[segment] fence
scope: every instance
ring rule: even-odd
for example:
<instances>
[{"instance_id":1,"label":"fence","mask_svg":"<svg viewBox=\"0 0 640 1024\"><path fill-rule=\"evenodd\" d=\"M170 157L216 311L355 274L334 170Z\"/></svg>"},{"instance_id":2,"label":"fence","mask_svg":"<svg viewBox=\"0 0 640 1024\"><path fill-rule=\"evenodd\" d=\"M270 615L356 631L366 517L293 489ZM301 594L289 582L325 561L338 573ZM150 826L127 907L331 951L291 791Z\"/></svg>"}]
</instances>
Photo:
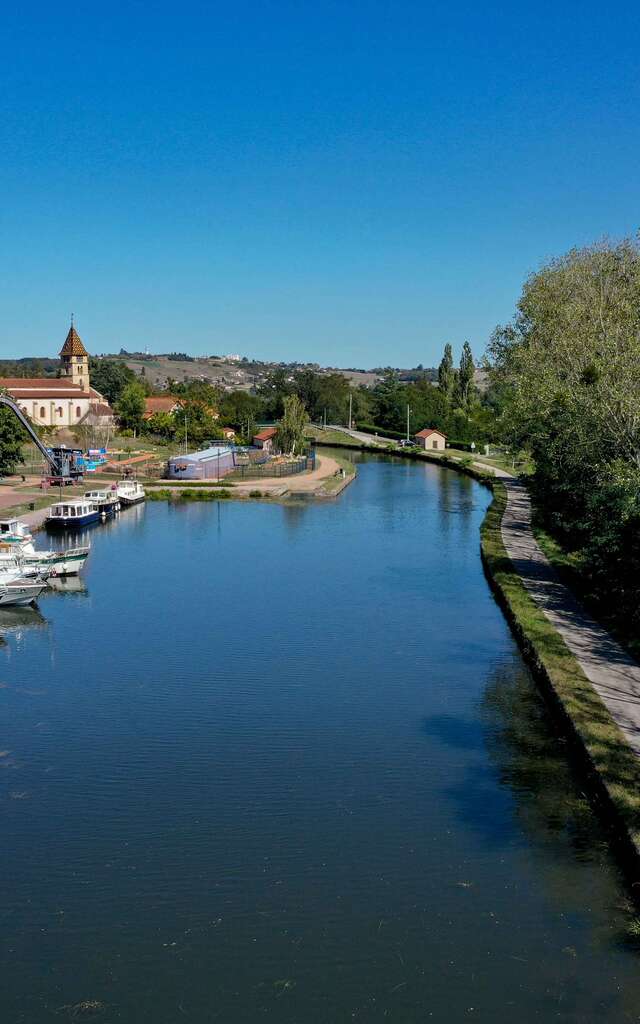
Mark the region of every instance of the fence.
<instances>
[{"instance_id":1,"label":"fence","mask_svg":"<svg viewBox=\"0 0 640 1024\"><path fill-rule=\"evenodd\" d=\"M266 478L276 478L292 476L315 468L315 451L309 455L302 457L293 462L268 462L259 464L254 462L239 466L224 478L230 481L237 480L246 480Z\"/></svg>"}]
</instances>

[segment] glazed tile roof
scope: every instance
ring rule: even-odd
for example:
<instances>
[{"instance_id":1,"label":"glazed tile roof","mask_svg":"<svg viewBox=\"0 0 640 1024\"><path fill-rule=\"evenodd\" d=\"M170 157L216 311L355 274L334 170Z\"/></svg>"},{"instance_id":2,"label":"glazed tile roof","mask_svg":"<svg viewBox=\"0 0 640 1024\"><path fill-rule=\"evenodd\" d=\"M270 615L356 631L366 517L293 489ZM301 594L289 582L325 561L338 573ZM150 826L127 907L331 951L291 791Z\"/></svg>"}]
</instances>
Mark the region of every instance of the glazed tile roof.
<instances>
[{"instance_id":1,"label":"glazed tile roof","mask_svg":"<svg viewBox=\"0 0 640 1024\"><path fill-rule=\"evenodd\" d=\"M60 353L61 356L83 356L88 357L88 353L73 324L69 330L67 337Z\"/></svg>"}]
</instances>

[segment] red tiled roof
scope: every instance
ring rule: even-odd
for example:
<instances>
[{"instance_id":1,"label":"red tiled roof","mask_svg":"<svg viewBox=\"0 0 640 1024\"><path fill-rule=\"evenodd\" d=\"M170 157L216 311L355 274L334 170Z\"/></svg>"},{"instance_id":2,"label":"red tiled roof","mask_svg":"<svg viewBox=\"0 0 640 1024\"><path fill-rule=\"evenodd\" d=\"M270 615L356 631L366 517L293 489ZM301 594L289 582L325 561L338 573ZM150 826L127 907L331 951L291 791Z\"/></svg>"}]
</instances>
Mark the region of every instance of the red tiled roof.
<instances>
[{"instance_id":1,"label":"red tiled roof","mask_svg":"<svg viewBox=\"0 0 640 1024\"><path fill-rule=\"evenodd\" d=\"M159 412L166 412L170 413L178 404L178 400L173 396L150 396L145 399L145 410L142 418L148 418Z\"/></svg>"},{"instance_id":2,"label":"red tiled roof","mask_svg":"<svg viewBox=\"0 0 640 1024\"><path fill-rule=\"evenodd\" d=\"M66 339L60 353L61 356L88 356L87 351L75 328L72 323Z\"/></svg>"},{"instance_id":3,"label":"red tiled roof","mask_svg":"<svg viewBox=\"0 0 640 1024\"><path fill-rule=\"evenodd\" d=\"M89 398L88 394L79 390L66 389L30 390L25 390L17 388L12 388L8 390L13 399L23 401L48 399L55 401L63 399L72 400L77 400L81 398Z\"/></svg>"},{"instance_id":4,"label":"red tiled roof","mask_svg":"<svg viewBox=\"0 0 640 1024\"><path fill-rule=\"evenodd\" d=\"M268 427L263 430L259 433L254 436L254 440L258 440L263 441L268 440L275 436L278 428L272 427Z\"/></svg>"},{"instance_id":5,"label":"red tiled roof","mask_svg":"<svg viewBox=\"0 0 640 1024\"><path fill-rule=\"evenodd\" d=\"M424 429L413 436L425 438L435 433L442 437L446 439L447 435L443 432L437 429Z\"/></svg>"},{"instance_id":6,"label":"red tiled roof","mask_svg":"<svg viewBox=\"0 0 640 1024\"><path fill-rule=\"evenodd\" d=\"M43 377L45 378L0 378L0 388L11 390L15 388L23 390L27 389L48 390L52 390L57 389L81 391L80 385L74 383L65 377L57 378Z\"/></svg>"}]
</instances>

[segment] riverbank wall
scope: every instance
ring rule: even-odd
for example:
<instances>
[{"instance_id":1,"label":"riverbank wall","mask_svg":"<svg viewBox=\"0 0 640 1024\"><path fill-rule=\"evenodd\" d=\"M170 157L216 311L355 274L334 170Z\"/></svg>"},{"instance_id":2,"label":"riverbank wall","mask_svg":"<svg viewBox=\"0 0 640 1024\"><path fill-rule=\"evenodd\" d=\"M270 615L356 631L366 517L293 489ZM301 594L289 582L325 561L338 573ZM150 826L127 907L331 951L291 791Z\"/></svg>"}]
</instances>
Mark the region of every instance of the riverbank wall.
<instances>
[{"instance_id":1,"label":"riverbank wall","mask_svg":"<svg viewBox=\"0 0 640 1024\"><path fill-rule=\"evenodd\" d=\"M490 482L494 495L481 529L481 555L486 576L557 724L569 741L588 783L589 797L610 830L610 842L631 880L637 881L640 870L640 762L600 697L558 632L527 591L505 549L501 529L507 498L506 485L497 479Z\"/></svg>"}]
</instances>

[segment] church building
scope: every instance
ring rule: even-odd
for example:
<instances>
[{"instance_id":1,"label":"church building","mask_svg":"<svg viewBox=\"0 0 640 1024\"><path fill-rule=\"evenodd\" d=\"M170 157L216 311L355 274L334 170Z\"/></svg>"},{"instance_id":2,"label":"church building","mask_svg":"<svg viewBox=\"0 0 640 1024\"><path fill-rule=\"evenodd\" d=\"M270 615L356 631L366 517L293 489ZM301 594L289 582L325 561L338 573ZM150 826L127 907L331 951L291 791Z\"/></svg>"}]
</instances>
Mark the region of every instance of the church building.
<instances>
[{"instance_id":1,"label":"church building","mask_svg":"<svg viewBox=\"0 0 640 1024\"><path fill-rule=\"evenodd\" d=\"M5 390L31 419L37 425L59 428L69 428L87 422L108 421L113 419L113 412L101 394L90 386L88 353L72 322L60 354L61 362L60 375L56 378L0 378L0 390Z\"/></svg>"}]
</instances>

